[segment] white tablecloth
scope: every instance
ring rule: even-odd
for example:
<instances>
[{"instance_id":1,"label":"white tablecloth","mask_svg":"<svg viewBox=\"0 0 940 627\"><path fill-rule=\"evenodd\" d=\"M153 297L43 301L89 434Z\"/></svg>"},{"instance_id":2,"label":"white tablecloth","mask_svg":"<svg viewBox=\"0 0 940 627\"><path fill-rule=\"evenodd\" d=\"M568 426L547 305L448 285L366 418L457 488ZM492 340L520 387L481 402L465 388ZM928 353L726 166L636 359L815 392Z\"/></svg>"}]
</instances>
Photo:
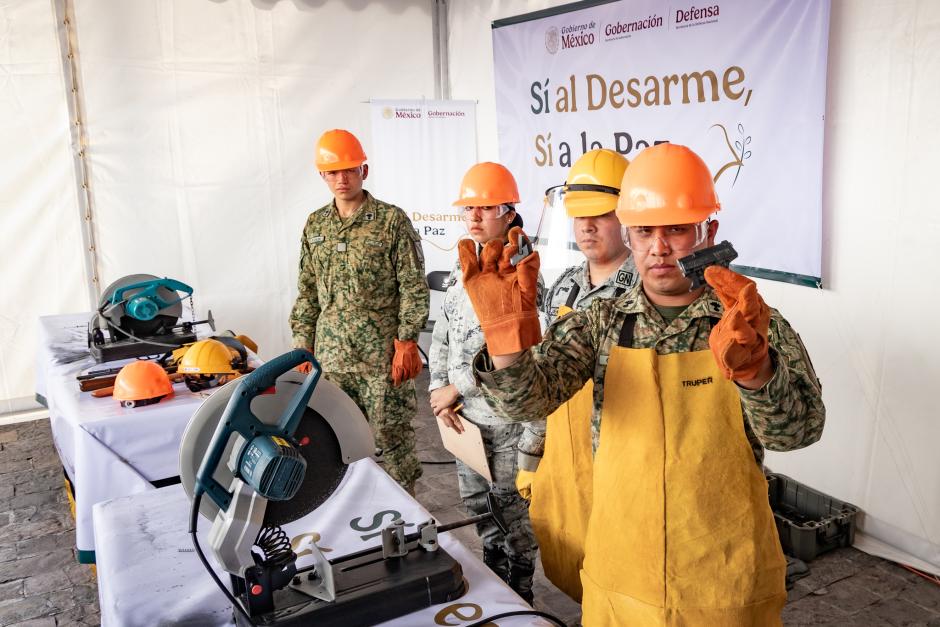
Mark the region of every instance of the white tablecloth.
<instances>
[{"instance_id":1,"label":"white tablecloth","mask_svg":"<svg viewBox=\"0 0 940 627\"><path fill-rule=\"evenodd\" d=\"M88 392L80 392L75 376L85 370L120 366L127 361L96 364L90 356L71 363L57 363L55 354L81 346L90 313L40 317L40 366L37 370L37 393L41 384L48 405L53 439L66 471L74 487L76 499L76 542L81 563L92 563L95 559L95 539L92 521L92 507L95 503L130 494L154 490L150 482L178 476L178 448L184 430L193 413L210 392L191 393L181 382L174 385L175 396L152 405L130 409L124 408L111 397L95 398Z\"/></svg>"},{"instance_id":2,"label":"white tablecloth","mask_svg":"<svg viewBox=\"0 0 940 627\"><path fill-rule=\"evenodd\" d=\"M176 624L208 626L233 624L230 604L211 579L193 551L188 529L189 502L180 485L95 504L94 520L98 541L97 570L102 624L125 627ZM398 516L407 523L406 532L414 531L417 524L430 518L429 514L369 458L353 463L336 492L316 511L283 527L302 555L302 543L319 534L318 545L328 559L381 544L380 530ZM504 612L530 609L515 593L449 533L439 535L440 545L461 563L469 591L462 598L418 611L382 625L391 626L467 625L488 616ZM500 619L499 626L545 625L549 624L531 615ZM202 549L207 550L206 538L211 522L200 517L199 532ZM216 569L224 583L229 582L228 574ZM304 566L306 558L302 557L297 564Z\"/></svg>"}]
</instances>

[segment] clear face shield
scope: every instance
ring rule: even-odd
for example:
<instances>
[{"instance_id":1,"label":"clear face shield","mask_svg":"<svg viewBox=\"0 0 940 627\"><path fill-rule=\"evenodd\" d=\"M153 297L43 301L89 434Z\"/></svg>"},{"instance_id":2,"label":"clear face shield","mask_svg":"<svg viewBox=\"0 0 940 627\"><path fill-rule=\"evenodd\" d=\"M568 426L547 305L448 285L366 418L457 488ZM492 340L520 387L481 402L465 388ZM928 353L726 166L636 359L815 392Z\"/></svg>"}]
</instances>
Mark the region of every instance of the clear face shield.
<instances>
[{"instance_id":1,"label":"clear face shield","mask_svg":"<svg viewBox=\"0 0 940 627\"><path fill-rule=\"evenodd\" d=\"M568 267L579 264L584 260L575 241L574 222L567 214L564 201L566 188L563 184L546 190L542 209L537 228L531 241L539 252L542 272L547 284L551 284Z\"/></svg>"}]
</instances>

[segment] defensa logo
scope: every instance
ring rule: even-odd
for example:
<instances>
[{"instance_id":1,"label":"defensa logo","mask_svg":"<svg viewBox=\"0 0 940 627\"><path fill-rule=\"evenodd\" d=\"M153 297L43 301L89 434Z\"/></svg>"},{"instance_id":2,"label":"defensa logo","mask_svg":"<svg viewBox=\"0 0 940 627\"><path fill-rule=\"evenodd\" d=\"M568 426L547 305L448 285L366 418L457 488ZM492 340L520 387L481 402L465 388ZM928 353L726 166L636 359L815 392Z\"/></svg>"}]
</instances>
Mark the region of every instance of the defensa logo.
<instances>
[{"instance_id":1,"label":"defensa logo","mask_svg":"<svg viewBox=\"0 0 940 627\"><path fill-rule=\"evenodd\" d=\"M617 21L609 23L604 26L604 35L606 41L630 38L635 33L641 32L645 30L661 28L663 24L663 17L655 14L648 16L644 19L626 22Z\"/></svg>"},{"instance_id":2,"label":"defensa logo","mask_svg":"<svg viewBox=\"0 0 940 627\"><path fill-rule=\"evenodd\" d=\"M720 6L716 4L712 6L701 8L694 5L684 9L676 9L674 19L674 24L676 29L684 28L717 22L720 14Z\"/></svg>"}]
</instances>

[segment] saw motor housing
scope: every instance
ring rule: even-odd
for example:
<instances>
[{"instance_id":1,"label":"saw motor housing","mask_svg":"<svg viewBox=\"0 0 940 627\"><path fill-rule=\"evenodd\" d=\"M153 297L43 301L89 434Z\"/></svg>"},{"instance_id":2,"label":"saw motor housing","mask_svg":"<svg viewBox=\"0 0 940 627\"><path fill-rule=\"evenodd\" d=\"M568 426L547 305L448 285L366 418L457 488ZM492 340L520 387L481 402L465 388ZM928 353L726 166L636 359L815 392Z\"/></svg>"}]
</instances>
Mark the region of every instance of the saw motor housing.
<instances>
[{"instance_id":1,"label":"saw motor housing","mask_svg":"<svg viewBox=\"0 0 940 627\"><path fill-rule=\"evenodd\" d=\"M165 353L178 346L195 341L194 322L180 322L183 298L191 298L193 288L175 279L161 278L147 274L135 274L120 278L106 288L94 313L88 323L88 345L91 353L97 363Z\"/></svg>"}]
</instances>

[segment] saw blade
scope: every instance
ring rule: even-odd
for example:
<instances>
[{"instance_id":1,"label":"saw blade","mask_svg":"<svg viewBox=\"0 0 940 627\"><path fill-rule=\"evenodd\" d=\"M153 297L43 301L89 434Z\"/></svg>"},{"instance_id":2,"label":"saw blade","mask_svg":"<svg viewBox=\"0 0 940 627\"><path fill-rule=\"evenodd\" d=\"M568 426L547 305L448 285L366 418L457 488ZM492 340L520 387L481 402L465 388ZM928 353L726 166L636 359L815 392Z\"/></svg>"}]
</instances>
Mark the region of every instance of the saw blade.
<instances>
[{"instance_id":1,"label":"saw blade","mask_svg":"<svg viewBox=\"0 0 940 627\"><path fill-rule=\"evenodd\" d=\"M322 504L337 489L346 473L348 466L342 462L338 440L324 417L314 410L308 407L301 419L294 437L299 443L308 442L298 448L307 465L303 481L294 498L284 501L268 501L263 520L263 526L280 526L298 519L311 512Z\"/></svg>"},{"instance_id":2,"label":"saw blade","mask_svg":"<svg viewBox=\"0 0 940 627\"><path fill-rule=\"evenodd\" d=\"M294 434L294 440L305 444L297 448L308 464L304 479L295 497L287 501L268 500L264 520L266 526L282 525L302 517L317 508L338 488L348 468L347 463L368 455L373 449L372 437L365 419L358 407L334 384L321 377ZM192 498L196 474L210 444L219 421L239 381L233 380L215 391L195 412L182 437L179 457L181 482L188 496ZM293 370L280 376L277 380L274 393L260 395L252 400L251 411L265 424L275 424L306 377ZM211 521L220 510L211 498L202 498L200 513ZM230 486L234 476L226 463L222 463L214 476L223 486ZM359 425L345 434L346 443L340 444L334 425ZM235 438L231 438L223 459L229 459Z\"/></svg>"}]
</instances>

